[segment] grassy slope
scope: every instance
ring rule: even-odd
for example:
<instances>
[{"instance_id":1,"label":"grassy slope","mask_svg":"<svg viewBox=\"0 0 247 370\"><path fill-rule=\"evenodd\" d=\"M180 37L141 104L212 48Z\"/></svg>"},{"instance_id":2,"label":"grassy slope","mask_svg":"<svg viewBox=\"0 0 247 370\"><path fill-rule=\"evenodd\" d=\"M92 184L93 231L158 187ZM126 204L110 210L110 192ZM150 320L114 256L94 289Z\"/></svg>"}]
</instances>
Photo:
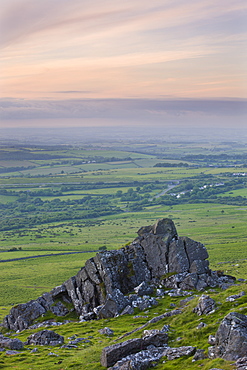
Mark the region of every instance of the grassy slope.
<instances>
[{"instance_id":1,"label":"grassy slope","mask_svg":"<svg viewBox=\"0 0 247 370\"><path fill-rule=\"evenodd\" d=\"M100 356L102 347L115 343L118 337L142 325L150 319L171 309L171 303L179 307L181 298L172 298L167 296L159 300L159 305L144 313L136 312L134 313L143 316L135 320L134 315L126 316L122 316L113 319L93 321L80 323L72 323L54 328L56 332L65 337L65 343L68 343L70 336L75 335L91 340L89 343L79 344L77 349L61 349L58 347L44 347L38 346L38 353L31 353L27 348L18 355L14 356L6 356L5 353L0 353L0 365L2 369L8 369L12 368L20 370L29 369L37 370L47 368L54 370L63 369L82 369L89 370L93 369L98 370L103 369L100 363ZM242 297L235 302L226 302L224 298L241 290L246 290L246 284L241 284L241 286L233 287L225 291L220 291L214 290L209 292L210 296L217 301L217 310L212 314L208 316L199 317L192 311L198 301L198 295L184 308L182 314L171 318L166 318L155 324L150 324L146 329L161 329L164 324L169 324L171 328L169 335L169 346L174 347L185 345L192 345L198 348L207 350L209 346L207 342L209 334L215 333L222 318L230 311L235 311L247 314L247 295ZM214 367L219 367L225 370L233 369L232 362L226 361L219 359L212 360L208 359L192 362L192 357L188 358L182 358L172 361L167 361L164 357L155 369L191 369L191 370L200 368L206 370L210 369ZM114 332L114 337L107 337L99 334L98 330L106 326L110 327ZM29 335L38 330L26 330L16 336L24 342ZM127 339L142 336L142 330L126 338ZM201 329L197 329L198 324L202 321L208 325ZM50 352L55 353L58 357L48 355ZM35 346L28 346L31 349ZM179 342L176 338L180 338Z\"/></svg>"}]
</instances>

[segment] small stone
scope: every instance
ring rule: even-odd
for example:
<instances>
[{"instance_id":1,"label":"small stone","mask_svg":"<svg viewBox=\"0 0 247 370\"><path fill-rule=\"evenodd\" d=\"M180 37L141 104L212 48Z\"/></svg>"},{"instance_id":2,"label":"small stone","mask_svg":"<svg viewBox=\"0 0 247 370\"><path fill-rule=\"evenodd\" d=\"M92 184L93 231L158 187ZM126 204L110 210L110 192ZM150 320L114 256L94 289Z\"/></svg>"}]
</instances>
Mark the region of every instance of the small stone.
<instances>
[{"instance_id":1,"label":"small stone","mask_svg":"<svg viewBox=\"0 0 247 370\"><path fill-rule=\"evenodd\" d=\"M197 329L200 329L207 326L207 324L203 322L199 322L201 323L197 326Z\"/></svg>"},{"instance_id":2,"label":"small stone","mask_svg":"<svg viewBox=\"0 0 247 370\"><path fill-rule=\"evenodd\" d=\"M192 362L205 359L206 358L208 357L205 354L205 350L201 349L197 349L195 355L194 354Z\"/></svg>"},{"instance_id":3,"label":"small stone","mask_svg":"<svg viewBox=\"0 0 247 370\"><path fill-rule=\"evenodd\" d=\"M120 315L126 315L126 314L130 315L134 314L134 310L132 306L129 305L125 307L123 311L122 311Z\"/></svg>"},{"instance_id":4,"label":"small stone","mask_svg":"<svg viewBox=\"0 0 247 370\"><path fill-rule=\"evenodd\" d=\"M208 343L211 345L215 345L216 341L216 339L214 335L209 335L208 339Z\"/></svg>"},{"instance_id":5,"label":"small stone","mask_svg":"<svg viewBox=\"0 0 247 370\"><path fill-rule=\"evenodd\" d=\"M17 355L22 353L23 352L19 352L14 350L8 350L4 353L6 353L6 355Z\"/></svg>"},{"instance_id":6,"label":"small stone","mask_svg":"<svg viewBox=\"0 0 247 370\"><path fill-rule=\"evenodd\" d=\"M30 353L37 353L38 352L38 348L33 348L35 349L32 349Z\"/></svg>"},{"instance_id":7,"label":"small stone","mask_svg":"<svg viewBox=\"0 0 247 370\"><path fill-rule=\"evenodd\" d=\"M104 328L99 330L99 333L103 335L112 336L113 336L114 333L113 330L108 327L106 327Z\"/></svg>"}]
</instances>

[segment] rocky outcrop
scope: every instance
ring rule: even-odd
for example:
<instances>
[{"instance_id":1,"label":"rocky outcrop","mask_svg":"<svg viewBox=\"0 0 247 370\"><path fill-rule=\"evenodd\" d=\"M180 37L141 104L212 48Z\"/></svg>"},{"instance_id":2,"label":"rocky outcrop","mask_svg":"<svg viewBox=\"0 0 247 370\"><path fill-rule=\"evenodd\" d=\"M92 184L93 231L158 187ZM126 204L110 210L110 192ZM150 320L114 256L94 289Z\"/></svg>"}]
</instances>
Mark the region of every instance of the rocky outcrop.
<instances>
[{"instance_id":1,"label":"rocky outcrop","mask_svg":"<svg viewBox=\"0 0 247 370\"><path fill-rule=\"evenodd\" d=\"M220 325L215 336L214 345L208 349L209 353L209 357L214 358L220 357L226 360L230 361L239 359L245 357L247 352L247 316L236 312L231 312L226 316L225 316Z\"/></svg>"},{"instance_id":2,"label":"rocky outcrop","mask_svg":"<svg viewBox=\"0 0 247 370\"><path fill-rule=\"evenodd\" d=\"M218 286L225 287L234 282L234 278L210 271L207 259L208 255L205 247L200 243L186 237L178 237L176 229L172 220L166 218L157 221L155 225L143 227L138 231L138 237L130 244L121 249L97 253L95 257L89 259L79 272L61 285L53 289L50 293L46 293L37 299L24 304L20 304L12 308L9 315L5 317L3 324L6 328L17 331L25 329L31 325L33 321L49 310L56 316L64 316L74 309L81 320L89 320L97 317L101 318L113 317L122 312L127 306L129 313L133 307L145 309L158 302L147 294L152 294L153 286L162 283L166 289L182 290L191 289L202 290L208 286L213 287ZM124 296L135 290L138 298L134 300Z\"/></svg>"}]
</instances>

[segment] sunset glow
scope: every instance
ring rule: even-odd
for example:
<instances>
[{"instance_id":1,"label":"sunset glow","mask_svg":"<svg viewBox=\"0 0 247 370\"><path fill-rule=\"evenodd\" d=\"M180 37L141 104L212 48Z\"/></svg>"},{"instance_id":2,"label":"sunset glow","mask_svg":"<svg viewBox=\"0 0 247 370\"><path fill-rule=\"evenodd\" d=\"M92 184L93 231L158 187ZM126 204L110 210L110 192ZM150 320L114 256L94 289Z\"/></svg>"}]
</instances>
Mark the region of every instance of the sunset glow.
<instances>
[{"instance_id":1,"label":"sunset glow","mask_svg":"<svg viewBox=\"0 0 247 370\"><path fill-rule=\"evenodd\" d=\"M95 0L91 1L73 0L1 0L1 43L1 97L3 101L3 119L17 118L10 108L13 100L29 102L32 107L34 101L57 101L85 99L221 99L247 99L246 39L247 33L247 3L242 0L199 0L179 0L129 1Z\"/></svg>"}]
</instances>

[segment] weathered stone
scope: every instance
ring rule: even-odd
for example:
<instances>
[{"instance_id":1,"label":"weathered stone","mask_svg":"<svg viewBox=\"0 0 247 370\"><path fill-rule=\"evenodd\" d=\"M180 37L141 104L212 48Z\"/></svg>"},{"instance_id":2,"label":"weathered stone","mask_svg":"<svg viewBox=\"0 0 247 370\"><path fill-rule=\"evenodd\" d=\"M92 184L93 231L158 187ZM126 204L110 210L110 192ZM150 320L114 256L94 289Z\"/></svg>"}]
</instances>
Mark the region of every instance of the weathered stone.
<instances>
[{"instance_id":1,"label":"weathered stone","mask_svg":"<svg viewBox=\"0 0 247 370\"><path fill-rule=\"evenodd\" d=\"M162 236L157 236L153 234L147 234L144 239L143 237L139 242L144 251L145 255L145 259L147 262L147 266L151 274L151 278L159 278L168 272L167 259L168 247L166 243L162 238Z\"/></svg>"},{"instance_id":2,"label":"weathered stone","mask_svg":"<svg viewBox=\"0 0 247 370\"><path fill-rule=\"evenodd\" d=\"M12 339L7 337L1 336L0 337L0 347L4 348L8 348L12 350L19 350L23 349L23 343L17 338Z\"/></svg>"},{"instance_id":3,"label":"weathered stone","mask_svg":"<svg viewBox=\"0 0 247 370\"><path fill-rule=\"evenodd\" d=\"M102 280L99 275L99 273L97 269L97 267L94 262L94 259L92 258L88 260L87 260L85 264L85 269L89 277L94 284L99 284L103 281Z\"/></svg>"},{"instance_id":4,"label":"weathered stone","mask_svg":"<svg viewBox=\"0 0 247 370\"><path fill-rule=\"evenodd\" d=\"M64 316L68 314L69 312L67 308L59 301L60 302L58 302L54 305L51 307L51 311L57 316Z\"/></svg>"},{"instance_id":5,"label":"weathered stone","mask_svg":"<svg viewBox=\"0 0 247 370\"><path fill-rule=\"evenodd\" d=\"M177 237L177 231L175 226L172 220L168 218L163 218L165 219L160 219L156 222L152 228L155 235L160 235L163 237L169 236L172 239Z\"/></svg>"},{"instance_id":6,"label":"weathered stone","mask_svg":"<svg viewBox=\"0 0 247 370\"><path fill-rule=\"evenodd\" d=\"M116 289L113 290L111 295L110 295L112 299L116 302L118 313L122 311L124 308L130 304L130 300L126 297L123 294L120 290L116 288Z\"/></svg>"},{"instance_id":7,"label":"weathered stone","mask_svg":"<svg viewBox=\"0 0 247 370\"><path fill-rule=\"evenodd\" d=\"M113 330L108 327L106 327L104 328L99 330L99 333L103 335L112 336L114 334Z\"/></svg>"},{"instance_id":8,"label":"weathered stone","mask_svg":"<svg viewBox=\"0 0 247 370\"><path fill-rule=\"evenodd\" d=\"M200 329L207 326L207 324L203 322L202 321L199 325L198 323L197 329Z\"/></svg>"},{"instance_id":9,"label":"weathered stone","mask_svg":"<svg viewBox=\"0 0 247 370\"><path fill-rule=\"evenodd\" d=\"M66 292L66 288L64 284L63 284L61 285L60 285L52 289L51 293L50 291L52 297L57 297L57 296Z\"/></svg>"},{"instance_id":10,"label":"weathered stone","mask_svg":"<svg viewBox=\"0 0 247 370\"><path fill-rule=\"evenodd\" d=\"M100 318L108 318L115 317L118 313L117 305L115 301L111 298L109 298L105 301L107 302L102 306L98 312L99 319Z\"/></svg>"},{"instance_id":11,"label":"weathered stone","mask_svg":"<svg viewBox=\"0 0 247 370\"><path fill-rule=\"evenodd\" d=\"M49 330L43 330L41 331L40 331L30 335L27 339L26 345L27 344L28 345L32 344L37 345L50 345L54 346L58 345L63 344L64 340L64 338L65 337L61 336L53 331Z\"/></svg>"},{"instance_id":12,"label":"weathered stone","mask_svg":"<svg viewBox=\"0 0 247 370\"><path fill-rule=\"evenodd\" d=\"M231 312L225 316L220 325L217 331L215 338L215 346L209 348L209 356L213 358L220 357L224 359L229 361L236 360L245 356L247 352L247 316L236 312Z\"/></svg>"},{"instance_id":13,"label":"weathered stone","mask_svg":"<svg viewBox=\"0 0 247 370\"><path fill-rule=\"evenodd\" d=\"M19 352L14 350L7 350L5 353L5 354L10 356L14 355L18 355L23 352Z\"/></svg>"},{"instance_id":14,"label":"weathered stone","mask_svg":"<svg viewBox=\"0 0 247 370\"><path fill-rule=\"evenodd\" d=\"M232 295L226 298L226 301L232 302L235 301L235 300L240 298L245 295L245 293L243 290L242 292L238 293L240 294Z\"/></svg>"},{"instance_id":15,"label":"weathered stone","mask_svg":"<svg viewBox=\"0 0 247 370\"><path fill-rule=\"evenodd\" d=\"M209 335L208 339L208 343L211 345L215 345L216 343L216 339L214 335Z\"/></svg>"},{"instance_id":16,"label":"weathered stone","mask_svg":"<svg viewBox=\"0 0 247 370\"><path fill-rule=\"evenodd\" d=\"M165 293L163 289L158 288L156 291L156 296L158 297L162 297Z\"/></svg>"},{"instance_id":17,"label":"weathered stone","mask_svg":"<svg viewBox=\"0 0 247 370\"><path fill-rule=\"evenodd\" d=\"M96 314L93 312L89 312L87 313L86 313L80 316L80 322L84 321L88 321L96 319Z\"/></svg>"},{"instance_id":18,"label":"weathered stone","mask_svg":"<svg viewBox=\"0 0 247 370\"><path fill-rule=\"evenodd\" d=\"M160 359L163 355L163 347L157 348L156 347L151 345L148 349L144 350L141 351L135 354L129 355L124 358L123 358L116 363L113 367L109 368L109 370L146 370L154 366L154 363L160 360Z\"/></svg>"},{"instance_id":19,"label":"weathered stone","mask_svg":"<svg viewBox=\"0 0 247 370\"><path fill-rule=\"evenodd\" d=\"M146 281L143 281L141 284L134 288L134 291L140 296L153 294L153 288L149 285L148 285Z\"/></svg>"},{"instance_id":20,"label":"weathered stone","mask_svg":"<svg viewBox=\"0 0 247 370\"><path fill-rule=\"evenodd\" d=\"M139 236L142 236L148 233L151 233L153 229L153 228L150 224L149 226L145 226L140 228L137 232Z\"/></svg>"},{"instance_id":21,"label":"weathered stone","mask_svg":"<svg viewBox=\"0 0 247 370\"><path fill-rule=\"evenodd\" d=\"M101 365L107 367L114 365L117 361L131 354L137 353L151 345L159 346L167 343L168 337L166 333L159 332L153 335L148 336L142 339L141 338L131 339L121 343L116 344L106 347L102 350L101 359Z\"/></svg>"},{"instance_id":22,"label":"weathered stone","mask_svg":"<svg viewBox=\"0 0 247 370\"><path fill-rule=\"evenodd\" d=\"M235 362L235 366L237 367L237 370L246 370L247 368L247 356L240 358Z\"/></svg>"},{"instance_id":23,"label":"weathered stone","mask_svg":"<svg viewBox=\"0 0 247 370\"><path fill-rule=\"evenodd\" d=\"M157 348L153 346L149 346L148 350L143 350L135 354L129 355L117 362L113 367L109 368L109 370L146 370L154 366L154 363L160 360L160 359L163 355L163 347Z\"/></svg>"},{"instance_id":24,"label":"weathered stone","mask_svg":"<svg viewBox=\"0 0 247 370\"><path fill-rule=\"evenodd\" d=\"M188 272L190 267L188 258L186 253L184 241L182 238L177 239L179 240L175 240L170 244L169 249L168 260L169 272L173 272L178 273Z\"/></svg>"},{"instance_id":25,"label":"weathered stone","mask_svg":"<svg viewBox=\"0 0 247 370\"><path fill-rule=\"evenodd\" d=\"M69 296L74 306L77 313L79 314L81 311L82 305L83 303L78 296L76 289L77 287L76 282L76 278L74 277L69 278L64 284L68 293Z\"/></svg>"},{"instance_id":26,"label":"weathered stone","mask_svg":"<svg viewBox=\"0 0 247 370\"><path fill-rule=\"evenodd\" d=\"M196 347L188 346L183 346L181 347L174 348L170 348L168 347L163 353L164 356L167 356L168 361L169 360L173 360L179 358L183 356L190 356L194 355L196 351Z\"/></svg>"},{"instance_id":27,"label":"weathered stone","mask_svg":"<svg viewBox=\"0 0 247 370\"><path fill-rule=\"evenodd\" d=\"M36 301L33 300L25 304L20 304L16 306L12 307L12 308L9 315L7 315L4 321L4 326L16 331L20 329L20 331L25 329L30 325L32 324L33 320L37 318L46 312L46 309L42 306Z\"/></svg>"},{"instance_id":28,"label":"weathered stone","mask_svg":"<svg viewBox=\"0 0 247 370\"><path fill-rule=\"evenodd\" d=\"M158 304L157 300L153 297L145 296L141 297L139 297L134 301L132 301L132 306L135 307L139 308L141 312L142 311L147 310L149 308Z\"/></svg>"},{"instance_id":29,"label":"weathered stone","mask_svg":"<svg viewBox=\"0 0 247 370\"><path fill-rule=\"evenodd\" d=\"M193 363L195 361L202 360L208 357L206 356L205 351L206 350L201 349L197 349L193 357L193 361L192 359Z\"/></svg>"},{"instance_id":30,"label":"weathered stone","mask_svg":"<svg viewBox=\"0 0 247 370\"><path fill-rule=\"evenodd\" d=\"M211 313L215 310L215 301L207 295L202 295L199 299L198 305L193 309L193 312L197 313L197 315L202 316L200 315L206 314L207 315Z\"/></svg>"},{"instance_id":31,"label":"weathered stone","mask_svg":"<svg viewBox=\"0 0 247 370\"><path fill-rule=\"evenodd\" d=\"M186 297L186 298L181 300L179 303L180 306L183 306L188 305L186 304L195 298L195 296L188 296L190 297Z\"/></svg>"},{"instance_id":32,"label":"weathered stone","mask_svg":"<svg viewBox=\"0 0 247 370\"><path fill-rule=\"evenodd\" d=\"M134 314L134 310L132 306L128 305L128 307L127 305L121 313L121 315L126 315L126 314L130 315Z\"/></svg>"},{"instance_id":33,"label":"weathered stone","mask_svg":"<svg viewBox=\"0 0 247 370\"><path fill-rule=\"evenodd\" d=\"M131 339L121 343L116 344L106 347L102 350L101 359L101 365L105 367L108 367L114 365L117 361L130 354L132 354L138 352L142 349L143 340L139 338L135 338L137 339Z\"/></svg>"}]
</instances>

